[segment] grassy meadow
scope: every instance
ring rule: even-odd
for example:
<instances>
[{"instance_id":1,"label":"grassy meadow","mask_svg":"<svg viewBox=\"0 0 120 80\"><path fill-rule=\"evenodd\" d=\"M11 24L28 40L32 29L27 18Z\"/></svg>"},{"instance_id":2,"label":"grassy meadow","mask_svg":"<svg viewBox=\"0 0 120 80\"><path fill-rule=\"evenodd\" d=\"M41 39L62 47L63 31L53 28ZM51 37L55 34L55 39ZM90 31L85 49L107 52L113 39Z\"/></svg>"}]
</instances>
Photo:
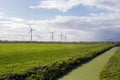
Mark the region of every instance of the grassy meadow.
<instances>
[{"instance_id":1,"label":"grassy meadow","mask_svg":"<svg viewBox=\"0 0 120 80\"><path fill-rule=\"evenodd\" d=\"M99 75L100 77L100 72L101 72L105 65L114 54L115 52L118 48L114 47L116 48L109 49L111 50L105 52L104 54L100 55L97 57L96 57L92 60L85 64L81 66L80 66L73 70L69 73L57 80L100 80Z\"/></svg>"},{"instance_id":2,"label":"grassy meadow","mask_svg":"<svg viewBox=\"0 0 120 80\"><path fill-rule=\"evenodd\" d=\"M109 61L106 65L101 73L101 77L100 75L101 79L102 80L120 80L120 48L119 48L114 55Z\"/></svg>"},{"instance_id":3,"label":"grassy meadow","mask_svg":"<svg viewBox=\"0 0 120 80\"><path fill-rule=\"evenodd\" d=\"M61 43L63 44L59 43L1 43L0 46L0 75L4 75L9 73L22 74L28 71L34 67L44 66L47 65L51 65L57 62L61 63L59 62L67 61L72 58L73 59L75 58L73 57L78 57L84 59L91 57L95 55L102 50L106 49L107 48L112 46L114 44L106 43ZM43 79L39 78L41 79L39 80L45 80Z\"/></svg>"}]
</instances>

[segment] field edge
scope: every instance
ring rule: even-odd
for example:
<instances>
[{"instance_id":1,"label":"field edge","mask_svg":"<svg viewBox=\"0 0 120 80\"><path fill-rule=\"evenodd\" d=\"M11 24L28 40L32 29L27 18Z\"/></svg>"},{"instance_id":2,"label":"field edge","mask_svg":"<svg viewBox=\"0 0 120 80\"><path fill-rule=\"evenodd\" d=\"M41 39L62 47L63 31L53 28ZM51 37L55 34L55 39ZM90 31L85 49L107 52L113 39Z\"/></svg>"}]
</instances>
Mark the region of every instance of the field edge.
<instances>
[{"instance_id":1,"label":"field edge","mask_svg":"<svg viewBox=\"0 0 120 80\"><path fill-rule=\"evenodd\" d=\"M110 46L96 52L93 52L93 55L87 56L84 58L78 56L72 57L69 59L65 61L60 62L56 62L50 65L41 66L32 68L32 69L22 74L10 73L3 75L0 77L0 80L4 80L8 79L9 80L14 80L12 79L17 80L34 80L32 79L39 80L52 80L57 78L64 74L68 73L68 72L76 66L80 65L88 61L89 61L94 58L100 55L110 49L114 47L116 45L111 45L113 46Z\"/></svg>"}]
</instances>

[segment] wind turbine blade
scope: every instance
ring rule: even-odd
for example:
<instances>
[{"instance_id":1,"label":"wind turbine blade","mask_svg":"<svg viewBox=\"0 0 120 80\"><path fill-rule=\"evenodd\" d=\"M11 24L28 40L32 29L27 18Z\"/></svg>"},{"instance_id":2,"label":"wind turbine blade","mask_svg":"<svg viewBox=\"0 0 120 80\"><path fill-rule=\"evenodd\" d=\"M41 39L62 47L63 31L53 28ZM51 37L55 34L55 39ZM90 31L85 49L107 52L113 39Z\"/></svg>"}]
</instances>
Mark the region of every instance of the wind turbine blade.
<instances>
[{"instance_id":1,"label":"wind turbine blade","mask_svg":"<svg viewBox=\"0 0 120 80\"><path fill-rule=\"evenodd\" d=\"M36 31L38 30L32 29L32 31Z\"/></svg>"},{"instance_id":2,"label":"wind turbine blade","mask_svg":"<svg viewBox=\"0 0 120 80\"><path fill-rule=\"evenodd\" d=\"M36 34L34 35L38 38L41 38L41 36Z\"/></svg>"},{"instance_id":3,"label":"wind turbine blade","mask_svg":"<svg viewBox=\"0 0 120 80\"><path fill-rule=\"evenodd\" d=\"M28 33L30 34L32 31L31 29Z\"/></svg>"}]
</instances>

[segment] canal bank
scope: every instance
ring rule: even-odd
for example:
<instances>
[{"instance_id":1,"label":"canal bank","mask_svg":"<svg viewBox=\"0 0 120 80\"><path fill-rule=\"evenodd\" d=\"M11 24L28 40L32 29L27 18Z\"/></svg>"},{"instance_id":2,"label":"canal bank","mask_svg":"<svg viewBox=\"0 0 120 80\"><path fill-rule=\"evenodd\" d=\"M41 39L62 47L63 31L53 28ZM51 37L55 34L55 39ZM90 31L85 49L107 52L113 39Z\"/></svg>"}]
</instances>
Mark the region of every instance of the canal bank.
<instances>
[{"instance_id":1,"label":"canal bank","mask_svg":"<svg viewBox=\"0 0 120 80\"><path fill-rule=\"evenodd\" d=\"M99 80L99 77L100 73L102 70L104 66L113 55L118 48L116 47L113 48L103 54L99 56L87 63L82 65L82 66L79 67L71 71L71 72L64 76L56 80Z\"/></svg>"}]
</instances>

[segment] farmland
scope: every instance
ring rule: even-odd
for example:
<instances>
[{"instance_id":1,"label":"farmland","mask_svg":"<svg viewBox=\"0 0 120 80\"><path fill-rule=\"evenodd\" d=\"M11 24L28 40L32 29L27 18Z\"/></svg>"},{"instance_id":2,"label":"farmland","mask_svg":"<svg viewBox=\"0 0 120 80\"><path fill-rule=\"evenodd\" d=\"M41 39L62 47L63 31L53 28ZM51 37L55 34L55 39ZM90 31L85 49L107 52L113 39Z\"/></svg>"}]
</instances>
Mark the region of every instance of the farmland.
<instances>
[{"instance_id":1,"label":"farmland","mask_svg":"<svg viewBox=\"0 0 120 80\"><path fill-rule=\"evenodd\" d=\"M97 57L93 59L87 63L82 65L83 66L80 66L73 70L69 73L59 79L60 80L100 80L100 76L99 78L100 74L100 73L105 65L114 54L115 52L118 48L116 47L113 48L105 52L104 54L100 55Z\"/></svg>"},{"instance_id":2,"label":"farmland","mask_svg":"<svg viewBox=\"0 0 120 80\"><path fill-rule=\"evenodd\" d=\"M102 80L120 80L120 48L119 48L114 55L109 61L106 65L101 73L101 77L100 75L101 79Z\"/></svg>"},{"instance_id":3,"label":"farmland","mask_svg":"<svg viewBox=\"0 0 120 80\"><path fill-rule=\"evenodd\" d=\"M0 46L0 75L13 74L25 74L25 79L28 75L29 76L28 80L32 77L31 76L37 77L35 76L39 74L39 76L37 76L38 79L43 80L45 79L47 72L50 72L49 67L50 69L54 68L55 70L54 69L55 74L47 75L49 79L49 75L52 78L48 80L51 80L53 77L66 72L66 69L69 69L73 64L73 66L81 62L94 57L98 54L99 54L103 51L106 50L112 46L114 45L110 43L61 43L40 43L1 43ZM62 69L64 71L60 72L60 71L62 71L58 69ZM41 71L42 72L38 72L36 73L37 70ZM55 73L56 70L58 74ZM61 64L62 66L62 67L60 66ZM30 70L33 69L33 71ZM29 73L29 74L26 73L30 72ZM39 69L35 69L36 68L37 68ZM36 74L34 75L31 74ZM40 70L44 70L42 71ZM21 80L23 80L22 78ZM53 74L53 71L52 72Z\"/></svg>"}]
</instances>

